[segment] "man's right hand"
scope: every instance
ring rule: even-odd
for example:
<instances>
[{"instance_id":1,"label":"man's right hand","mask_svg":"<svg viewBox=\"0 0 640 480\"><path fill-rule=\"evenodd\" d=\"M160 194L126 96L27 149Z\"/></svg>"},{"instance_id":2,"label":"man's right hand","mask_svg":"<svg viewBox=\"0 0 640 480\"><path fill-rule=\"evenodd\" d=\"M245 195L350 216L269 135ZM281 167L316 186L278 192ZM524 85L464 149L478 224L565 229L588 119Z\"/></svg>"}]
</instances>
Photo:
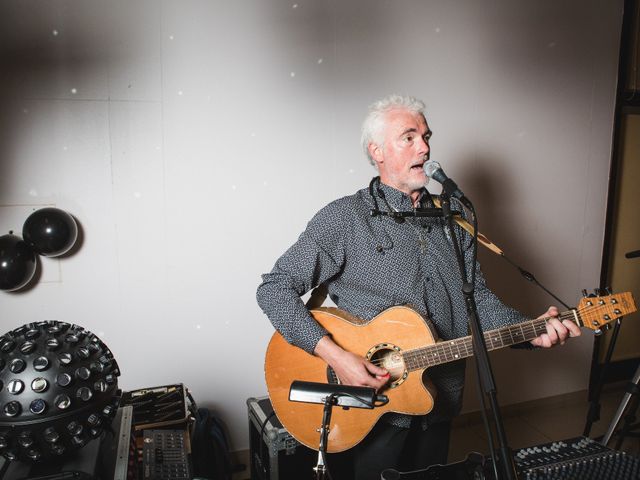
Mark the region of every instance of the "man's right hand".
<instances>
[{"instance_id":1,"label":"man's right hand","mask_svg":"<svg viewBox=\"0 0 640 480\"><path fill-rule=\"evenodd\" d=\"M346 351L332 341L330 337L324 336L318 343L315 348L314 353L325 361L334 371L342 384L356 386L366 386L375 388L377 392L389 381L390 377L389 372L383 368L375 366L364 358L350 352Z\"/></svg>"}]
</instances>

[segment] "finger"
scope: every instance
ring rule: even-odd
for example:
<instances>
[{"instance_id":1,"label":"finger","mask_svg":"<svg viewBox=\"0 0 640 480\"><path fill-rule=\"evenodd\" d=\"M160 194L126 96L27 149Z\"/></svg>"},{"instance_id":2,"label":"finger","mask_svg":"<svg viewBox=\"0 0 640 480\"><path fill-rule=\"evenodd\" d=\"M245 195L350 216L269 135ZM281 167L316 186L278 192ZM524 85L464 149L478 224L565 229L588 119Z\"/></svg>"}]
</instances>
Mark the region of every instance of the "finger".
<instances>
[{"instance_id":1,"label":"finger","mask_svg":"<svg viewBox=\"0 0 640 480\"><path fill-rule=\"evenodd\" d=\"M380 390L388 383L390 376L386 376L379 380L377 386L375 387L378 392Z\"/></svg>"},{"instance_id":2,"label":"finger","mask_svg":"<svg viewBox=\"0 0 640 480\"><path fill-rule=\"evenodd\" d=\"M377 377L373 376L366 371L363 371L354 382L353 385L358 386L378 388L380 382Z\"/></svg>"},{"instance_id":3,"label":"finger","mask_svg":"<svg viewBox=\"0 0 640 480\"><path fill-rule=\"evenodd\" d=\"M551 345L547 334L545 333L531 340L531 344L538 347L543 348L549 348Z\"/></svg>"},{"instance_id":4,"label":"finger","mask_svg":"<svg viewBox=\"0 0 640 480\"><path fill-rule=\"evenodd\" d=\"M554 306L550 306L547 311L538 317L538 318L557 317L559 314L558 308Z\"/></svg>"},{"instance_id":5,"label":"finger","mask_svg":"<svg viewBox=\"0 0 640 480\"><path fill-rule=\"evenodd\" d=\"M567 320L561 322L566 326L569 331L569 336L572 337L577 337L581 335L581 330L574 322Z\"/></svg>"},{"instance_id":6,"label":"finger","mask_svg":"<svg viewBox=\"0 0 640 480\"><path fill-rule=\"evenodd\" d=\"M556 318L554 318L549 321L549 323L554 329L557 336L557 340L560 344L564 344L569 332L566 326Z\"/></svg>"},{"instance_id":7,"label":"finger","mask_svg":"<svg viewBox=\"0 0 640 480\"><path fill-rule=\"evenodd\" d=\"M547 333L547 337L551 345L555 344L558 340L558 336L554 327L551 320L546 324Z\"/></svg>"},{"instance_id":8,"label":"finger","mask_svg":"<svg viewBox=\"0 0 640 480\"><path fill-rule=\"evenodd\" d=\"M377 376L383 376L388 374L389 372L385 369L377 366L369 362L365 362L365 367L368 371L371 374Z\"/></svg>"},{"instance_id":9,"label":"finger","mask_svg":"<svg viewBox=\"0 0 640 480\"><path fill-rule=\"evenodd\" d=\"M379 379L376 377L372 377L374 376L367 375L365 379L364 377L359 383L358 381L358 386L369 387L379 390L386 382L387 381Z\"/></svg>"}]
</instances>

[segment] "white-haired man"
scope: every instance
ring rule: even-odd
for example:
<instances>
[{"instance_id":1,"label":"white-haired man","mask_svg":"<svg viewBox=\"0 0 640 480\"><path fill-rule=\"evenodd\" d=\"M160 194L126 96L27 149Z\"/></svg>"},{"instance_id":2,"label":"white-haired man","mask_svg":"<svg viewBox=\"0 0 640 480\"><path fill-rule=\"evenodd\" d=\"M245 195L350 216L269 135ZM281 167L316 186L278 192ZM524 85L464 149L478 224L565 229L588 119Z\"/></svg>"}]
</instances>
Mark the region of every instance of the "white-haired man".
<instances>
[{"instance_id":1,"label":"white-haired man","mask_svg":"<svg viewBox=\"0 0 640 480\"><path fill-rule=\"evenodd\" d=\"M323 283L338 307L362 319L369 320L393 305L409 305L433 323L441 340L467 336L467 318L458 266L445 228L439 219L412 217L399 221L388 215L371 216L371 210L378 207L387 212L409 211L416 208L433 206L433 199L425 188L428 180L422 167L429 157L431 131L424 115L424 104L415 98L391 95L373 104L362 126L362 145L369 159L379 172L379 178L374 178L369 187L330 203L315 215L297 241L277 261L272 271L264 276L257 293L258 303L276 328L288 342L322 358L345 384L382 388L389 379L389 372L338 346L327 332L311 317L299 296ZM385 415L362 442L351 450L354 479L359 480L379 478L380 472L386 468L396 468L404 471L425 468L430 464L446 463L451 419L460 411L464 378L464 361L458 361L429 369L428 374L438 391L434 408L425 418L391 414ZM522 314L506 306L486 287L481 273L476 278L475 295L482 327L486 330L527 320ZM581 333L575 324L552 318L546 332L529 343L538 347L551 347ZM465 252L467 267L472 263L471 249ZM558 313L554 306L543 315L555 317ZM457 236L465 236L461 229Z\"/></svg>"}]
</instances>

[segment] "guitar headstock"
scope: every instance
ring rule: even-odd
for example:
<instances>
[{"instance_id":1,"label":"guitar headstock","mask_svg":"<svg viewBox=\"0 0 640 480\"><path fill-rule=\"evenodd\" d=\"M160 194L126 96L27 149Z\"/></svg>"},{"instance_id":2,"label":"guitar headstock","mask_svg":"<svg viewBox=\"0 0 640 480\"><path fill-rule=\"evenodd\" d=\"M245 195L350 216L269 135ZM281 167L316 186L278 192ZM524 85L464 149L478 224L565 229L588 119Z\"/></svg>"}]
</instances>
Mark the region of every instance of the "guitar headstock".
<instances>
[{"instance_id":1,"label":"guitar headstock","mask_svg":"<svg viewBox=\"0 0 640 480\"><path fill-rule=\"evenodd\" d=\"M576 309L578 315L582 322L582 326L598 331L604 326L616 321L620 317L635 312L637 309L631 291L621 293L582 298Z\"/></svg>"}]
</instances>

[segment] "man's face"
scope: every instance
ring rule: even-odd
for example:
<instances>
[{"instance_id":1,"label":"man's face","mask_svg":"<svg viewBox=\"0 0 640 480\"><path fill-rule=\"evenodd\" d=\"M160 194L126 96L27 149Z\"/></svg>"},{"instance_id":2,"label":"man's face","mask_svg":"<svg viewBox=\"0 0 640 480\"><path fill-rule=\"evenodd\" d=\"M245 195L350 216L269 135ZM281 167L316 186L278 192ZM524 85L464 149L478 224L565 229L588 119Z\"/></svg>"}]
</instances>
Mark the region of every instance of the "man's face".
<instances>
[{"instance_id":1,"label":"man's face","mask_svg":"<svg viewBox=\"0 0 640 480\"><path fill-rule=\"evenodd\" d=\"M378 167L381 181L411 196L423 188L428 180L423 169L424 163L428 160L430 131L425 119L421 114L417 114L403 109L395 109L385 113L386 125L382 131L383 146L373 143L369 145L369 150Z\"/></svg>"}]
</instances>

